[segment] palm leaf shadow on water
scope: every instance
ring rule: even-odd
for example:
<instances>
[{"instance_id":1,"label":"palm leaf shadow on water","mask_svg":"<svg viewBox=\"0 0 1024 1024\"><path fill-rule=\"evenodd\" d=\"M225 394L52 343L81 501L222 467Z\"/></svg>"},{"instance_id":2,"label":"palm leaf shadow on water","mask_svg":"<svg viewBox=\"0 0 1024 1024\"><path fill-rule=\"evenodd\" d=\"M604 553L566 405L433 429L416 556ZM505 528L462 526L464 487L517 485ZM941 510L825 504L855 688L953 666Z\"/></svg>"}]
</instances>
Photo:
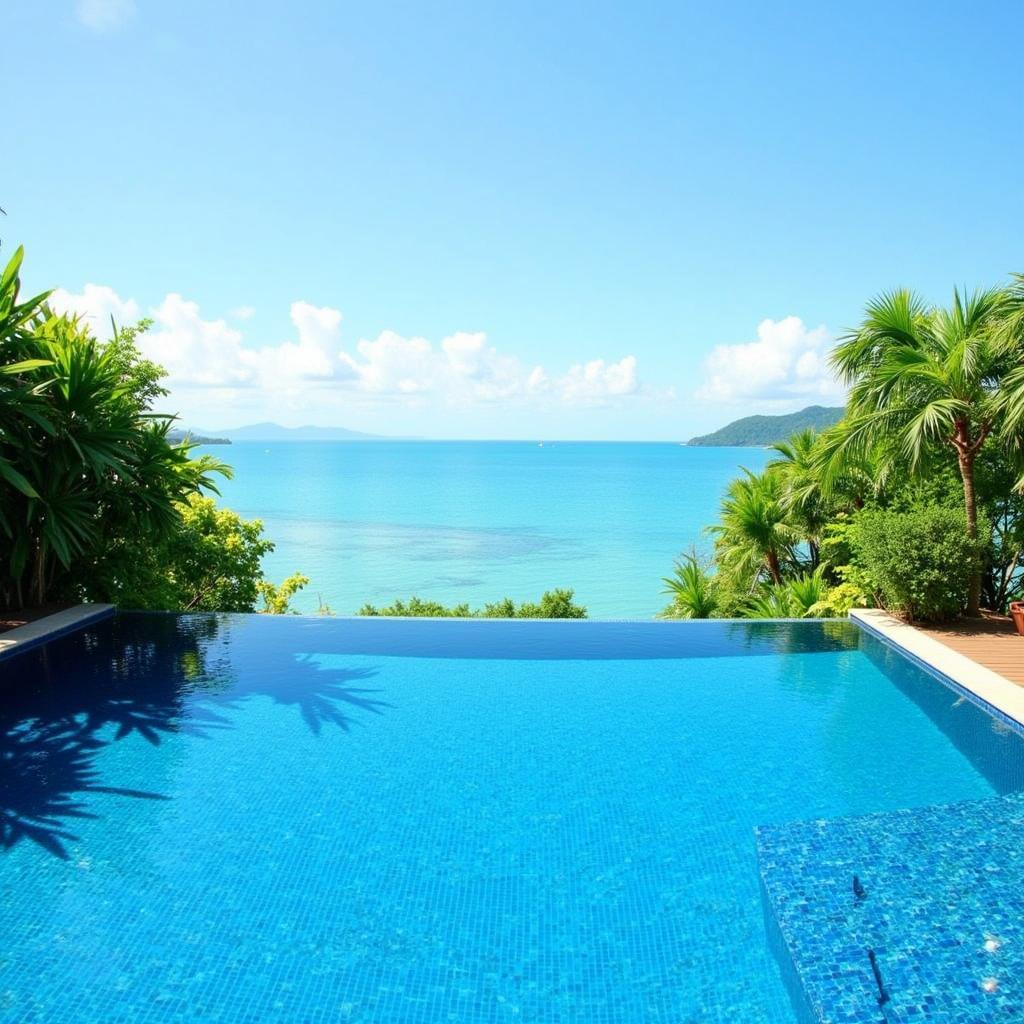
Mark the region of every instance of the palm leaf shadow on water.
<instances>
[{"instance_id":1,"label":"palm leaf shadow on water","mask_svg":"<svg viewBox=\"0 0 1024 1024\"><path fill-rule=\"evenodd\" d=\"M320 736L324 725L333 725L345 732L350 731L354 722L352 709L381 714L389 705L373 696L380 691L355 687L349 684L376 676L374 670L325 668L312 655L300 654L281 659L261 660L261 673L258 679L250 674L240 677L228 691L203 695L212 705L239 710L246 700L255 696L268 696L280 705L295 707L312 733Z\"/></svg>"},{"instance_id":2,"label":"palm leaf shadow on water","mask_svg":"<svg viewBox=\"0 0 1024 1024\"><path fill-rule=\"evenodd\" d=\"M209 739L232 726L228 711L239 712L247 700L262 696L296 709L312 734L319 736L326 724L347 732L354 726L354 712L381 714L387 706L372 690L352 685L375 675L375 670L327 667L309 655L294 655L277 643L259 648L258 671L236 672L232 664L230 620L215 616L123 616L4 662L0 684L0 846L7 851L24 839L35 843L56 857L69 860L67 844L79 840L73 822L97 817L87 801L90 792L159 801L172 799L165 794L103 784L96 758L105 747L135 734L156 748L171 733Z\"/></svg>"}]
</instances>

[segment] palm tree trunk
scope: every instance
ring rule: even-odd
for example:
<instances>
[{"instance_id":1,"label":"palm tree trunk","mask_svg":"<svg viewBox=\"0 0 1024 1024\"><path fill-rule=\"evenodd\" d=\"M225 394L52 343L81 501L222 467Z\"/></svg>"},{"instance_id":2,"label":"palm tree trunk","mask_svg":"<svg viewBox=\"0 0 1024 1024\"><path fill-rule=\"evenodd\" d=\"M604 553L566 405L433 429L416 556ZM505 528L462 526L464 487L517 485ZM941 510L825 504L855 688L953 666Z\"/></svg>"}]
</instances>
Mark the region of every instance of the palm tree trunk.
<instances>
[{"instance_id":1,"label":"palm tree trunk","mask_svg":"<svg viewBox=\"0 0 1024 1024\"><path fill-rule=\"evenodd\" d=\"M45 554L42 541L40 541L37 548L36 555L35 575L34 586L36 603L41 606L45 603L46 591L46 565Z\"/></svg>"},{"instance_id":2,"label":"palm tree trunk","mask_svg":"<svg viewBox=\"0 0 1024 1024\"><path fill-rule=\"evenodd\" d=\"M958 460L963 486L968 535L976 548L978 539L977 518L977 504L974 480L974 453L960 452ZM981 582L981 567L976 554L969 581L968 599L966 612L968 616L978 616L980 612Z\"/></svg>"},{"instance_id":3,"label":"palm tree trunk","mask_svg":"<svg viewBox=\"0 0 1024 1024\"><path fill-rule=\"evenodd\" d=\"M773 550L766 551L766 564L773 583L774 585L782 585L782 578L779 565L778 553Z\"/></svg>"}]
</instances>

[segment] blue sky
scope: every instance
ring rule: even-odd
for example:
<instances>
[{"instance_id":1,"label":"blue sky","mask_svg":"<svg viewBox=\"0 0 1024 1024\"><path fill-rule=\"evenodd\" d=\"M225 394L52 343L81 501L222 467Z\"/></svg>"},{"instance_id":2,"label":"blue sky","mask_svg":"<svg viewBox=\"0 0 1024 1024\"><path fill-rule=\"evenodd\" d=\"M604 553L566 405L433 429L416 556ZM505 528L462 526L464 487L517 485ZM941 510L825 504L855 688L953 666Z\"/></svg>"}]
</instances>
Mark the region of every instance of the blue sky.
<instances>
[{"instance_id":1,"label":"blue sky","mask_svg":"<svg viewBox=\"0 0 1024 1024\"><path fill-rule=\"evenodd\" d=\"M47 0L6 11L4 79L11 112L0 178L3 248L26 244L26 287L60 287L55 301L93 317L154 315L147 349L172 370L172 407L193 424L218 428L258 420L329 423L378 432L454 437L683 438L741 415L836 400L823 360L833 334L855 322L865 300L882 289L907 284L940 302L955 284L987 285L1024 266L1024 146L1019 103L1024 91L1017 4L550 4L159 3L153 0Z\"/></svg>"}]
</instances>

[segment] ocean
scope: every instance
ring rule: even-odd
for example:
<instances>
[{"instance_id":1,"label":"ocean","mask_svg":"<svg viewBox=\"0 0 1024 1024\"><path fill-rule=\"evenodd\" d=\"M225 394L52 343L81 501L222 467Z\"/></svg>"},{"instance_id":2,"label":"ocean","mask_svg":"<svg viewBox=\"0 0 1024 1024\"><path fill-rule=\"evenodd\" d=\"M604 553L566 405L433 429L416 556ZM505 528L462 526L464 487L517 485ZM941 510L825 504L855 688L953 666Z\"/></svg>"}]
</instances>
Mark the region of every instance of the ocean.
<instances>
[{"instance_id":1,"label":"ocean","mask_svg":"<svg viewBox=\"0 0 1024 1024\"><path fill-rule=\"evenodd\" d=\"M247 518L260 518L277 549L264 560L265 574L275 582L299 570L312 581L293 603L298 611L312 612L321 600L337 614L352 614L365 603L380 604L414 595L447 603L467 601L474 607L507 596L519 601L537 599L545 589L568 586L596 618L649 618L666 604L661 578L670 573L674 559L694 546L709 554L712 542L705 529L716 521L719 500L728 482L745 466L757 472L769 460L768 451L748 448L691 448L674 443L532 442L288 442L246 442L206 449L234 466L235 478L222 484L222 502Z\"/></svg>"}]
</instances>

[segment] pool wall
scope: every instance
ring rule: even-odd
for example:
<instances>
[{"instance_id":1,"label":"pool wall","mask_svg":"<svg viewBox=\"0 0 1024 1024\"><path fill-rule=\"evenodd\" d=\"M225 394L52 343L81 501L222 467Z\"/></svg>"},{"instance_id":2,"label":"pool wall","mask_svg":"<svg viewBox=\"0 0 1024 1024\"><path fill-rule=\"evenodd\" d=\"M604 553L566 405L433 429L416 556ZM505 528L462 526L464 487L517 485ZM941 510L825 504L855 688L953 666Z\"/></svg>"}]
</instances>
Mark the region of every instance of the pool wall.
<instances>
[{"instance_id":1,"label":"pool wall","mask_svg":"<svg viewBox=\"0 0 1024 1024\"><path fill-rule=\"evenodd\" d=\"M849 617L858 627L899 651L910 660L955 689L989 713L1018 728L1024 726L1024 688L957 652L912 626L879 609L853 609Z\"/></svg>"}]
</instances>

